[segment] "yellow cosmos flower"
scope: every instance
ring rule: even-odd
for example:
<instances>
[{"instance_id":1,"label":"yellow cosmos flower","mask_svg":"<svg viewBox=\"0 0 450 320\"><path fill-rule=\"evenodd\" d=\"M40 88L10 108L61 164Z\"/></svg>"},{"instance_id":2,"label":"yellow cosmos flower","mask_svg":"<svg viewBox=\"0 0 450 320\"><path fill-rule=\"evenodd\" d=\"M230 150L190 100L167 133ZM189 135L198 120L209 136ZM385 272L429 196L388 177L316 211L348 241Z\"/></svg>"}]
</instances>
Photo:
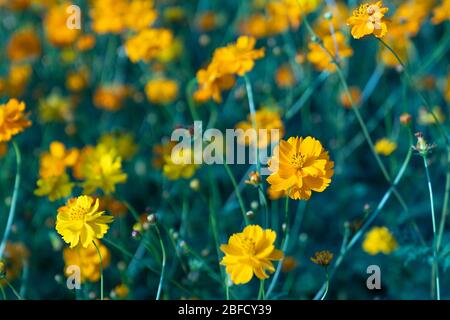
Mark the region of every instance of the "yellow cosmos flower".
<instances>
[{"instance_id":1,"label":"yellow cosmos flower","mask_svg":"<svg viewBox=\"0 0 450 320\"><path fill-rule=\"evenodd\" d=\"M65 171L67 167L72 167L78 159L79 152L77 149L73 149L67 150L64 144L57 141L55 141L50 144L49 152L43 153L40 158L40 164L39 175L43 178L58 176L62 175Z\"/></svg>"},{"instance_id":2,"label":"yellow cosmos flower","mask_svg":"<svg viewBox=\"0 0 450 320\"><path fill-rule=\"evenodd\" d=\"M57 176L49 176L45 178L40 178L37 182L37 188L34 192L35 195L40 196L48 196L48 199L52 202L70 196L75 185L75 184L70 181L69 176L65 173Z\"/></svg>"},{"instance_id":3,"label":"yellow cosmos flower","mask_svg":"<svg viewBox=\"0 0 450 320\"><path fill-rule=\"evenodd\" d=\"M134 140L133 134L118 132L114 133L108 133L101 136L99 140L99 144L102 145L108 149L112 149L116 151L119 156L124 160L128 160L132 158L136 154L138 147Z\"/></svg>"},{"instance_id":4,"label":"yellow cosmos flower","mask_svg":"<svg viewBox=\"0 0 450 320\"><path fill-rule=\"evenodd\" d=\"M284 133L284 126L280 116L277 111L266 108L262 108L255 113L256 128L253 128L253 126L250 113L248 116L248 120L240 122L236 125L235 129L240 129L244 131L244 133L238 135L238 142L247 145L256 143L259 148L264 148L273 142L277 142L283 137ZM246 139L245 130L251 130L256 129L259 136L248 136ZM272 135L270 130L279 130L277 135ZM264 129L268 131L265 132L259 129ZM258 141L252 141L255 137Z\"/></svg>"},{"instance_id":5,"label":"yellow cosmos flower","mask_svg":"<svg viewBox=\"0 0 450 320\"><path fill-rule=\"evenodd\" d=\"M153 0L135 0L130 2L127 9L125 13L124 21L127 28L134 31L139 31L144 29L148 27L153 24L157 17L157 12L153 9Z\"/></svg>"},{"instance_id":6,"label":"yellow cosmos flower","mask_svg":"<svg viewBox=\"0 0 450 320\"><path fill-rule=\"evenodd\" d=\"M98 211L99 205L99 200L89 196L84 195L68 200L66 204L58 209L56 225L56 230L63 238L63 240L73 248L79 244L85 248L91 245L94 240L103 238L109 228L108 224L113 221L113 217L104 215L104 211Z\"/></svg>"},{"instance_id":7,"label":"yellow cosmos flower","mask_svg":"<svg viewBox=\"0 0 450 320\"><path fill-rule=\"evenodd\" d=\"M177 180L181 178L188 179L192 177L195 173L199 165L194 164L194 155L192 149L180 149L176 151L171 150L174 148L167 148L165 153L163 157L164 161L163 170L163 174L170 180Z\"/></svg>"},{"instance_id":8,"label":"yellow cosmos flower","mask_svg":"<svg viewBox=\"0 0 450 320\"><path fill-rule=\"evenodd\" d=\"M197 73L196 78L197 76L198 88L194 95L194 99L198 102L205 102L211 99L218 103L222 103L222 91L231 89L235 83L235 77L231 74L222 74L219 69L215 63L211 63L206 69L200 69Z\"/></svg>"},{"instance_id":9,"label":"yellow cosmos flower","mask_svg":"<svg viewBox=\"0 0 450 320\"><path fill-rule=\"evenodd\" d=\"M268 36L268 20L265 15L261 14L253 14L240 23L239 27L241 35L243 34L254 37L258 39Z\"/></svg>"},{"instance_id":10,"label":"yellow cosmos flower","mask_svg":"<svg viewBox=\"0 0 450 320\"><path fill-rule=\"evenodd\" d=\"M144 29L137 34L128 39L125 44L126 52L130 60L134 63L141 61L147 62L155 58L163 52L163 50L168 48L172 45L173 41L173 35L171 31L167 29Z\"/></svg>"},{"instance_id":11,"label":"yellow cosmos flower","mask_svg":"<svg viewBox=\"0 0 450 320\"><path fill-rule=\"evenodd\" d=\"M96 249L93 243L91 243L85 248L80 245L74 248L65 248L63 252L63 257L65 264L65 272L66 276L71 276L70 269L67 268L74 265L80 267L80 274L82 283L86 281L95 282L100 279L100 259ZM101 254L102 258L102 265L103 269L109 266L110 262L110 253L106 246L102 245L99 240L95 240Z\"/></svg>"},{"instance_id":12,"label":"yellow cosmos flower","mask_svg":"<svg viewBox=\"0 0 450 320\"><path fill-rule=\"evenodd\" d=\"M115 192L116 185L127 182L127 175L122 170L122 161L121 157L117 155L117 151L100 144L83 158L82 159L82 175L85 180L82 185L84 189L84 194L91 194L100 188L107 195Z\"/></svg>"},{"instance_id":13,"label":"yellow cosmos flower","mask_svg":"<svg viewBox=\"0 0 450 320\"><path fill-rule=\"evenodd\" d=\"M387 32L387 27L386 23L383 19L385 14L388 10L388 8L383 7L382 1L377 1L379 2L361 4L359 8L353 11L353 15L347 20L347 25L352 26L351 33L355 39L359 39L365 36L372 34L378 38L382 38Z\"/></svg>"},{"instance_id":14,"label":"yellow cosmos flower","mask_svg":"<svg viewBox=\"0 0 450 320\"><path fill-rule=\"evenodd\" d=\"M67 98L62 96L58 93L51 93L49 96L39 101L38 110L40 119L45 123L50 122L70 122L74 117L74 106L72 102Z\"/></svg>"},{"instance_id":15,"label":"yellow cosmos flower","mask_svg":"<svg viewBox=\"0 0 450 320\"><path fill-rule=\"evenodd\" d=\"M10 141L12 137L24 131L25 128L31 126L31 121L29 121L24 113L26 107L24 102L20 102L15 99L11 99L5 104L0 104L0 142L5 142Z\"/></svg>"},{"instance_id":16,"label":"yellow cosmos flower","mask_svg":"<svg viewBox=\"0 0 450 320\"><path fill-rule=\"evenodd\" d=\"M309 44L310 51L307 56L308 60L319 70L322 71L336 72L336 66L333 61L329 54L330 54L337 59L347 58L353 54L353 50L345 44L345 36L341 32L337 32L333 35L329 35L324 37L323 41L323 45L326 49L326 51L317 43L313 42Z\"/></svg>"},{"instance_id":17,"label":"yellow cosmos flower","mask_svg":"<svg viewBox=\"0 0 450 320\"><path fill-rule=\"evenodd\" d=\"M218 63L222 69L221 72L228 74L235 74L242 76L253 69L256 60L264 57L265 52L264 48L258 49L254 49L256 43L256 39L248 36L240 36L236 42L225 47L216 49L212 60Z\"/></svg>"},{"instance_id":18,"label":"yellow cosmos flower","mask_svg":"<svg viewBox=\"0 0 450 320\"><path fill-rule=\"evenodd\" d=\"M435 24L439 24L444 22L448 20L450 20L450 0L442 0L442 2L440 6L436 7L433 11L432 23Z\"/></svg>"},{"instance_id":19,"label":"yellow cosmos flower","mask_svg":"<svg viewBox=\"0 0 450 320\"><path fill-rule=\"evenodd\" d=\"M411 37L415 36L426 19L429 11L429 5L428 1L416 0L409 0L400 5L392 16L390 25L389 26L390 33L396 36L407 36Z\"/></svg>"},{"instance_id":20,"label":"yellow cosmos flower","mask_svg":"<svg viewBox=\"0 0 450 320\"><path fill-rule=\"evenodd\" d=\"M178 92L178 84L176 81L167 79L155 79L149 81L146 86L145 89L146 94L149 101L155 104L163 105L168 104L172 102L176 99Z\"/></svg>"},{"instance_id":21,"label":"yellow cosmos flower","mask_svg":"<svg viewBox=\"0 0 450 320\"><path fill-rule=\"evenodd\" d=\"M366 233L365 238L363 242L362 247L364 251L371 255L375 255L379 253L382 253L387 255L393 252L398 246L397 241L391 233L388 228L384 227L375 227Z\"/></svg>"},{"instance_id":22,"label":"yellow cosmos flower","mask_svg":"<svg viewBox=\"0 0 450 320\"><path fill-rule=\"evenodd\" d=\"M220 246L221 251L226 254L219 264L226 266L226 271L234 284L244 284L249 282L255 274L261 280L269 278L267 271L271 273L275 271L272 261L277 260L281 260L283 256L283 252L275 248L274 244L276 239L276 233L272 230L268 229L264 230L259 225L251 225L244 228L243 232L234 234L229 238L228 244L224 244Z\"/></svg>"},{"instance_id":23,"label":"yellow cosmos flower","mask_svg":"<svg viewBox=\"0 0 450 320\"><path fill-rule=\"evenodd\" d=\"M274 156L270 159L269 168L273 173L267 179L268 183L271 184L274 191L286 191L291 199L295 200L300 199L308 200L312 195L312 191L319 192L323 192L328 186L334 173L334 162L330 161L328 153L323 147L319 141L312 137L290 137L287 141L281 140L279 145L274 150Z\"/></svg>"},{"instance_id":24,"label":"yellow cosmos flower","mask_svg":"<svg viewBox=\"0 0 450 320\"><path fill-rule=\"evenodd\" d=\"M71 5L71 3L67 2L57 6L53 6L47 14L44 22L46 34L48 41L53 45L57 47L66 47L72 45L76 40L78 36L80 31L77 29L71 29L67 27L67 22L69 18L69 13L66 12L67 7Z\"/></svg>"},{"instance_id":25,"label":"yellow cosmos flower","mask_svg":"<svg viewBox=\"0 0 450 320\"><path fill-rule=\"evenodd\" d=\"M123 107L123 103L129 92L128 87L121 85L105 85L98 88L95 92L93 100L94 105L98 108L103 109L109 111L117 111Z\"/></svg>"},{"instance_id":26,"label":"yellow cosmos flower","mask_svg":"<svg viewBox=\"0 0 450 320\"><path fill-rule=\"evenodd\" d=\"M26 29L15 33L11 38L8 44L7 49L7 54L9 59L14 62L35 58L41 54L41 46L40 41L38 37L34 31L30 29Z\"/></svg>"},{"instance_id":27,"label":"yellow cosmos flower","mask_svg":"<svg viewBox=\"0 0 450 320\"><path fill-rule=\"evenodd\" d=\"M375 145L375 149L376 153L386 156L388 156L392 154L397 148L397 144L393 141L387 138L383 138L379 140L378 140Z\"/></svg>"},{"instance_id":28,"label":"yellow cosmos flower","mask_svg":"<svg viewBox=\"0 0 450 320\"><path fill-rule=\"evenodd\" d=\"M116 34L122 32L125 28L124 13L126 13L128 9L128 0L97 0L92 2L92 7L89 13L92 20L92 28L96 33L101 34L113 33Z\"/></svg>"}]
</instances>

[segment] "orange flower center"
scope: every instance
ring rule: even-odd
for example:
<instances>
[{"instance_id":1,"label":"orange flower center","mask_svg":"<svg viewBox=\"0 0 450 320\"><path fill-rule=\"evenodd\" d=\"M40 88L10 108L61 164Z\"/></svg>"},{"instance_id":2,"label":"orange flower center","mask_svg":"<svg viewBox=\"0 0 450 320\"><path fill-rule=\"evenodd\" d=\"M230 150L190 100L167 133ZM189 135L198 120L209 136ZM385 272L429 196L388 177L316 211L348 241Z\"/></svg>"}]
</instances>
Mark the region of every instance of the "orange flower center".
<instances>
[{"instance_id":1,"label":"orange flower center","mask_svg":"<svg viewBox=\"0 0 450 320\"><path fill-rule=\"evenodd\" d=\"M247 255L251 256L255 255L256 251L255 245L256 246L255 242L251 239L246 237L242 237L241 239L240 237L240 245L243 250Z\"/></svg>"},{"instance_id":2,"label":"orange flower center","mask_svg":"<svg viewBox=\"0 0 450 320\"><path fill-rule=\"evenodd\" d=\"M298 152L292 155L290 159L290 164L297 169L301 169L303 166L306 160L306 156L305 155Z\"/></svg>"},{"instance_id":3,"label":"orange flower center","mask_svg":"<svg viewBox=\"0 0 450 320\"><path fill-rule=\"evenodd\" d=\"M85 211L83 208L76 206L77 207L72 207L70 211L70 218L73 222L74 221L84 220L85 215Z\"/></svg>"}]
</instances>

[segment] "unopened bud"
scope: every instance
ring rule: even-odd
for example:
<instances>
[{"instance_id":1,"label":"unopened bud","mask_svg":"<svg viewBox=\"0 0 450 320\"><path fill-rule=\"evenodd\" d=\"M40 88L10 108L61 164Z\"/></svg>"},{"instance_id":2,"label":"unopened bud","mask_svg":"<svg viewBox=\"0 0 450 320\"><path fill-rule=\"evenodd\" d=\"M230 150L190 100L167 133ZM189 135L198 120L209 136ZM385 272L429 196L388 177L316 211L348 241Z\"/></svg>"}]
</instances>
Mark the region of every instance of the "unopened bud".
<instances>
[{"instance_id":1,"label":"unopened bud","mask_svg":"<svg viewBox=\"0 0 450 320\"><path fill-rule=\"evenodd\" d=\"M403 113L400 117L400 123L403 125L408 126L410 125L412 120L412 116L408 113L404 112L406 113Z\"/></svg>"}]
</instances>

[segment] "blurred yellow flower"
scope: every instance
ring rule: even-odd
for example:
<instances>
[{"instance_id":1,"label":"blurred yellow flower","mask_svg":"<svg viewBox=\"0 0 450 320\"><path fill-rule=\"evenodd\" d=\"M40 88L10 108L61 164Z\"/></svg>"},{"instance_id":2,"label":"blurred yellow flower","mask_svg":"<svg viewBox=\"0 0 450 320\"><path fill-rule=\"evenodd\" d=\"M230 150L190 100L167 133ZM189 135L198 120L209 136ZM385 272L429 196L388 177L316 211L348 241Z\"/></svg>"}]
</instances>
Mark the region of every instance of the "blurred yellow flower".
<instances>
[{"instance_id":1,"label":"blurred yellow flower","mask_svg":"<svg viewBox=\"0 0 450 320\"><path fill-rule=\"evenodd\" d=\"M12 96L16 96L14 97L21 96L24 92L29 80L32 73L32 67L28 64L11 64L9 70L8 77L6 83L6 89L7 95Z\"/></svg>"},{"instance_id":2,"label":"blurred yellow flower","mask_svg":"<svg viewBox=\"0 0 450 320\"><path fill-rule=\"evenodd\" d=\"M104 196L100 199L99 204L100 204L99 209L101 211L106 211L110 213L114 218L125 216L128 211L128 209L125 204L111 196Z\"/></svg>"},{"instance_id":3,"label":"blurred yellow flower","mask_svg":"<svg viewBox=\"0 0 450 320\"><path fill-rule=\"evenodd\" d=\"M383 18L385 14L388 10L388 8L383 7L382 1L376 1L378 2L361 4L358 9L353 11L353 15L347 20L347 25L352 26L351 33L355 39L359 39L365 36L372 34L378 38L382 38L387 32L387 25Z\"/></svg>"},{"instance_id":4,"label":"blurred yellow flower","mask_svg":"<svg viewBox=\"0 0 450 320\"><path fill-rule=\"evenodd\" d=\"M145 89L146 95L149 101L155 104L163 105L168 104L172 102L176 99L178 92L178 84L176 81L168 79L155 79L149 81L146 85Z\"/></svg>"},{"instance_id":5,"label":"blurred yellow flower","mask_svg":"<svg viewBox=\"0 0 450 320\"><path fill-rule=\"evenodd\" d=\"M129 4L125 12L124 20L127 28L134 31L139 31L151 26L157 17L157 13L153 7L153 0L132 0Z\"/></svg>"},{"instance_id":6,"label":"blurred yellow flower","mask_svg":"<svg viewBox=\"0 0 450 320\"><path fill-rule=\"evenodd\" d=\"M51 202L70 196L72 193L73 188L75 184L71 182L69 177L66 172L61 174L53 176L49 176L44 178L40 178L37 182L37 188L34 192L34 194L41 197L46 195Z\"/></svg>"},{"instance_id":7,"label":"blurred yellow flower","mask_svg":"<svg viewBox=\"0 0 450 320\"><path fill-rule=\"evenodd\" d=\"M66 10L71 4L70 2L66 2L56 6L51 7L46 16L44 22L46 34L48 41L53 45L57 47L66 47L72 45L76 40L81 30L76 29L72 29L67 27L67 22L69 18L69 14Z\"/></svg>"},{"instance_id":8,"label":"blurred yellow flower","mask_svg":"<svg viewBox=\"0 0 450 320\"><path fill-rule=\"evenodd\" d=\"M389 34L386 37L385 41L396 53L403 61L408 61L409 53L412 47L412 43L410 39L405 35L393 36ZM400 66L399 62L396 57L392 53L392 52L383 45L380 49L380 56L383 63L390 67L395 68Z\"/></svg>"},{"instance_id":9,"label":"blurred yellow flower","mask_svg":"<svg viewBox=\"0 0 450 320\"><path fill-rule=\"evenodd\" d=\"M121 33L125 28L125 24L124 15L128 10L128 0L96 0L91 2L92 6L89 14L92 19L92 28L96 33L101 34L113 33L116 34Z\"/></svg>"},{"instance_id":10,"label":"blurred yellow flower","mask_svg":"<svg viewBox=\"0 0 450 320\"><path fill-rule=\"evenodd\" d=\"M31 29L24 29L13 34L7 46L7 54L9 59L14 62L30 59L38 57L41 53L41 46L40 41L38 37L35 32Z\"/></svg>"},{"instance_id":11,"label":"blurred yellow flower","mask_svg":"<svg viewBox=\"0 0 450 320\"><path fill-rule=\"evenodd\" d=\"M170 180L177 180L181 178L188 179L192 177L195 173L199 165L194 164L194 155L192 149L185 149L181 148L178 150L174 151L173 148L166 148L163 156L164 162L162 169L163 169L163 174Z\"/></svg>"},{"instance_id":12,"label":"blurred yellow flower","mask_svg":"<svg viewBox=\"0 0 450 320\"><path fill-rule=\"evenodd\" d=\"M82 283L86 281L95 282L100 279L100 259L96 249L93 243L90 243L86 248L80 245L74 248L65 248L63 252L63 257L65 264L65 273L67 277L73 274L70 272L69 266L78 266L80 269L81 281ZM104 246L99 240L95 240L102 257L102 266L104 270L110 263L110 253L106 246Z\"/></svg>"},{"instance_id":13,"label":"blurred yellow flower","mask_svg":"<svg viewBox=\"0 0 450 320\"><path fill-rule=\"evenodd\" d=\"M268 185L270 186L267 189L267 194L270 200L277 200L281 198L283 198L287 196L287 191L283 190L274 190L274 188L272 185Z\"/></svg>"},{"instance_id":14,"label":"blurred yellow flower","mask_svg":"<svg viewBox=\"0 0 450 320\"><path fill-rule=\"evenodd\" d=\"M87 51L91 49L95 46L96 42L96 39L94 35L90 34L84 34L79 37L76 43L76 49L81 52Z\"/></svg>"},{"instance_id":15,"label":"blurred yellow flower","mask_svg":"<svg viewBox=\"0 0 450 320\"><path fill-rule=\"evenodd\" d=\"M215 64L211 63L206 69L200 69L196 75L198 84L198 88L194 95L194 99L199 102L205 102L211 99L218 103L222 103L222 91L231 89L235 83L235 77L231 74L222 74L218 69Z\"/></svg>"},{"instance_id":16,"label":"blurred yellow flower","mask_svg":"<svg viewBox=\"0 0 450 320\"><path fill-rule=\"evenodd\" d=\"M99 205L99 200L89 196L84 195L68 200L66 204L58 209L56 224L56 230L63 238L63 240L73 248L79 244L85 248L88 248L94 240L103 238L109 228L108 224L113 221L113 217L105 215L103 211L98 211Z\"/></svg>"},{"instance_id":17,"label":"blurred yellow flower","mask_svg":"<svg viewBox=\"0 0 450 320\"><path fill-rule=\"evenodd\" d=\"M240 23L239 27L241 34L245 34L245 35L253 37L257 39L265 37L268 35L268 20L265 15L261 14L254 14L244 20Z\"/></svg>"},{"instance_id":18,"label":"blurred yellow flower","mask_svg":"<svg viewBox=\"0 0 450 320\"><path fill-rule=\"evenodd\" d=\"M296 79L293 71L291 66L288 64L283 64L276 70L275 77L275 81L278 87L283 88L287 88L292 87L295 83Z\"/></svg>"},{"instance_id":19,"label":"blurred yellow flower","mask_svg":"<svg viewBox=\"0 0 450 320\"><path fill-rule=\"evenodd\" d=\"M27 247L23 243L19 242L9 242L9 240L6 244L4 253L3 257L3 261L6 274L6 279L10 282L16 279L20 276L25 263L29 259L30 253ZM3 281L0 276L0 286L5 286L6 284L4 280Z\"/></svg>"},{"instance_id":20,"label":"blurred yellow flower","mask_svg":"<svg viewBox=\"0 0 450 320\"><path fill-rule=\"evenodd\" d=\"M129 92L128 87L121 85L104 85L97 88L94 94L93 101L94 105L98 108L103 109L109 111L117 111L123 107L123 103Z\"/></svg>"},{"instance_id":21,"label":"blurred yellow flower","mask_svg":"<svg viewBox=\"0 0 450 320\"><path fill-rule=\"evenodd\" d=\"M391 155L397 148L397 144L393 141L387 138L381 138L383 139L379 139L375 144L374 149L375 147L375 152L382 155L387 156Z\"/></svg>"},{"instance_id":22,"label":"blurred yellow flower","mask_svg":"<svg viewBox=\"0 0 450 320\"><path fill-rule=\"evenodd\" d=\"M352 99L350 100L346 92L345 91L341 92L339 96L339 100L343 107L348 109L352 108L352 101L355 106L358 106L361 101L361 90L357 87L353 86L349 88L350 95Z\"/></svg>"},{"instance_id":23,"label":"blurred yellow flower","mask_svg":"<svg viewBox=\"0 0 450 320\"><path fill-rule=\"evenodd\" d=\"M375 255L379 253L382 253L387 255L393 252L398 246L397 241L391 233L386 227L375 227L366 233L365 238L363 242L362 247L364 251L371 255Z\"/></svg>"},{"instance_id":24,"label":"blurred yellow flower","mask_svg":"<svg viewBox=\"0 0 450 320\"><path fill-rule=\"evenodd\" d=\"M129 294L129 290L128 286L124 284L119 284L121 285L117 285L114 289L113 292L117 298L124 299L126 299L127 298Z\"/></svg>"},{"instance_id":25,"label":"blurred yellow flower","mask_svg":"<svg viewBox=\"0 0 450 320\"><path fill-rule=\"evenodd\" d=\"M263 148L267 147L271 143L276 143L283 137L284 133L284 126L280 116L278 112L274 110L267 108L263 108L255 112L255 120L256 124L254 129L253 124L251 119L251 115L249 113L247 121L242 121L238 123L235 127L235 129L240 129L244 131L243 134L239 133L238 136L238 142L247 145L256 143L259 148ZM246 136L245 133L246 130L251 130L253 129L257 130L257 135L251 136ZM270 130L278 130L279 135L272 135ZM255 137L258 141L252 141ZM261 129L268 130L265 132L261 130Z\"/></svg>"},{"instance_id":26,"label":"blurred yellow flower","mask_svg":"<svg viewBox=\"0 0 450 320\"><path fill-rule=\"evenodd\" d=\"M137 152L138 146L135 142L132 134L120 132L116 132L112 133L107 133L102 135L99 140L99 144L107 148L107 149L111 149L115 150L120 157L124 160L128 160L132 158Z\"/></svg>"},{"instance_id":27,"label":"blurred yellow flower","mask_svg":"<svg viewBox=\"0 0 450 320\"><path fill-rule=\"evenodd\" d=\"M124 183L127 181L127 175L122 170L122 161L121 157L117 155L117 151L106 146L100 144L84 157L81 158L82 176L84 179L83 186L85 194L91 194L98 189L100 189L107 195L115 192L116 185Z\"/></svg>"},{"instance_id":28,"label":"blurred yellow flower","mask_svg":"<svg viewBox=\"0 0 450 320\"><path fill-rule=\"evenodd\" d=\"M57 141L55 141L50 144L49 152L41 153L40 160L40 165L39 174L41 178L45 178L59 176L65 173L66 168L74 166L77 160L78 160L79 152L77 149L73 149L67 150L64 144Z\"/></svg>"},{"instance_id":29,"label":"blurred yellow flower","mask_svg":"<svg viewBox=\"0 0 450 320\"><path fill-rule=\"evenodd\" d=\"M62 96L58 93L54 92L45 98L40 100L38 106L38 110L40 119L45 123L50 122L69 122L73 120L74 116L73 111L74 111L74 107L71 101L67 98Z\"/></svg>"},{"instance_id":30,"label":"blurred yellow flower","mask_svg":"<svg viewBox=\"0 0 450 320\"><path fill-rule=\"evenodd\" d=\"M79 92L86 88L88 85L89 76L89 72L87 68L80 68L80 69L76 71L70 72L67 74L66 83L67 90L68 89L73 92Z\"/></svg>"},{"instance_id":31,"label":"blurred yellow flower","mask_svg":"<svg viewBox=\"0 0 450 320\"><path fill-rule=\"evenodd\" d=\"M389 25L389 32L394 36L407 36L412 37L416 35L420 29L421 26L426 19L429 11L428 10L429 5L428 1L418 0L410 0L406 1L399 6L391 18L391 21Z\"/></svg>"},{"instance_id":32,"label":"blurred yellow flower","mask_svg":"<svg viewBox=\"0 0 450 320\"><path fill-rule=\"evenodd\" d=\"M434 8L433 12L432 23L435 24L439 24L444 22L448 20L450 20L450 0L442 0L441 5L435 8Z\"/></svg>"},{"instance_id":33,"label":"blurred yellow flower","mask_svg":"<svg viewBox=\"0 0 450 320\"><path fill-rule=\"evenodd\" d=\"M167 29L144 29L137 34L128 39L125 44L126 52L128 56L133 63L137 63L139 61L149 62L151 59L155 58L163 52L163 50L168 48L172 45L173 41L173 35L171 31Z\"/></svg>"},{"instance_id":34,"label":"blurred yellow flower","mask_svg":"<svg viewBox=\"0 0 450 320\"><path fill-rule=\"evenodd\" d=\"M220 245L220 250L226 254L219 264L226 266L226 271L234 284L246 284L252 279L254 275L261 280L269 278L267 271L271 273L275 271L272 261L277 260L281 260L283 256L283 252L275 248L274 244L276 239L276 232L269 229L264 230L259 225L252 225L245 227L242 233L236 233L229 237L228 244Z\"/></svg>"},{"instance_id":35,"label":"blurred yellow flower","mask_svg":"<svg viewBox=\"0 0 450 320\"><path fill-rule=\"evenodd\" d=\"M312 42L309 45L309 52L307 56L308 59L318 70L323 71L336 72L336 66L331 57L330 58L330 54L338 61L343 58L347 58L353 54L353 50L345 44L345 36L341 32L337 32L333 35L328 35L324 37L323 41L323 45L326 50L323 49L318 43Z\"/></svg>"},{"instance_id":36,"label":"blurred yellow flower","mask_svg":"<svg viewBox=\"0 0 450 320\"><path fill-rule=\"evenodd\" d=\"M423 107L419 109L419 114L418 121L417 119L418 124L426 126L427 125L435 124L436 122L436 118L432 115L434 114L436 117L439 123L443 123L445 120L445 116L441 108L442 107L437 106L432 109L433 113L433 114L429 113L426 108Z\"/></svg>"},{"instance_id":37,"label":"blurred yellow flower","mask_svg":"<svg viewBox=\"0 0 450 320\"><path fill-rule=\"evenodd\" d=\"M334 162L330 161L328 152L323 147L319 141L312 137L290 137L287 141L281 140L279 145L274 149L274 154L269 163L269 168L273 173L266 179L274 191L286 191L291 199L295 200L300 199L308 200L312 195L312 191L319 192L323 192L329 185L334 172Z\"/></svg>"},{"instance_id":38,"label":"blurred yellow flower","mask_svg":"<svg viewBox=\"0 0 450 320\"><path fill-rule=\"evenodd\" d=\"M349 10L345 3L339 2L335 2L334 4L328 5L323 9L320 15L316 20L314 24L314 30L317 35L322 38L328 35L332 34L332 30L334 32L341 29L346 23L347 18L349 15Z\"/></svg>"},{"instance_id":39,"label":"blurred yellow flower","mask_svg":"<svg viewBox=\"0 0 450 320\"><path fill-rule=\"evenodd\" d=\"M0 104L0 142L5 142L10 141L12 137L24 131L27 127L31 126L31 121L28 120L24 112L26 107L24 102L20 102L15 99L11 99L5 104Z\"/></svg>"},{"instance_id":40,"label":"blurred yellow flower","mask_svg":"<svg viewBox=\"0 0 450 320\"><path fill-rule=\"evenodd\" d=\"M196 22L196 26L200 31L204 32L208 32L212 31L218 27L220 23L220 18L218 14L216 12L212 11L206 11L198 15Z\"/></svg>"}]
</instances>

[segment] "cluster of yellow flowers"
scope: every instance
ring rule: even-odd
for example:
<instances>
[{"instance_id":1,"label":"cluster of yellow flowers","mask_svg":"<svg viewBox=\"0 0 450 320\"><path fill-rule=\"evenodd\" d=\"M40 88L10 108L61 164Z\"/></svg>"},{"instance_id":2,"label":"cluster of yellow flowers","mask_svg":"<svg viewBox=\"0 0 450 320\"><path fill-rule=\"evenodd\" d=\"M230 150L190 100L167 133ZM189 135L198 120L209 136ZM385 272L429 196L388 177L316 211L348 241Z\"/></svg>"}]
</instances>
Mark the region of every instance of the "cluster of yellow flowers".
<instances>
[{"instance_id":1,"label":"cluster of yellow flowers","mask_svg":"<svg viewBox=\"0 0 450 320\"><path fill-rule=\"evenodd\" d=\"M5 104L0 104L0 142L6 142L11 141L12 137L22 132L27 127L31 126L31 122L27 118L26 114L24 112L26 107L24 102L21 102L15 99L11 99Z\"/></svg>"},{"instance_id":2,"label":"cluster of yellow flowers","mask_svg":"<svg viewBox=\"0 0 450 320\"><path fill-rule=\"evenodd\" d=\"M219 104L222 100L222 91L230 89L235 83L235 75L242 76L253 69L255 60L264 57L264 49L254 49L256 43L256 39L252 37L242 36L237 39L236 43L233 43L215 50L212 60L208 66L204 69L200 69L197 73L198 89L194 94L194 98L201 103L212 99Z\"/></svg>"},{"instance_id":3,"label":"cluster of yellow flowers","mask_svg":"<svg viewBox=\"0 0 450 320\"><path fill-rule=\"evenodd\" d=\"M394 237L387 227L375 227L366 233L365 238L362 245L364 251L365 251L371 255L375 255L379 253L388 254L392 253L398 246L396 239Z\"/></svg>"}]
</instances>

